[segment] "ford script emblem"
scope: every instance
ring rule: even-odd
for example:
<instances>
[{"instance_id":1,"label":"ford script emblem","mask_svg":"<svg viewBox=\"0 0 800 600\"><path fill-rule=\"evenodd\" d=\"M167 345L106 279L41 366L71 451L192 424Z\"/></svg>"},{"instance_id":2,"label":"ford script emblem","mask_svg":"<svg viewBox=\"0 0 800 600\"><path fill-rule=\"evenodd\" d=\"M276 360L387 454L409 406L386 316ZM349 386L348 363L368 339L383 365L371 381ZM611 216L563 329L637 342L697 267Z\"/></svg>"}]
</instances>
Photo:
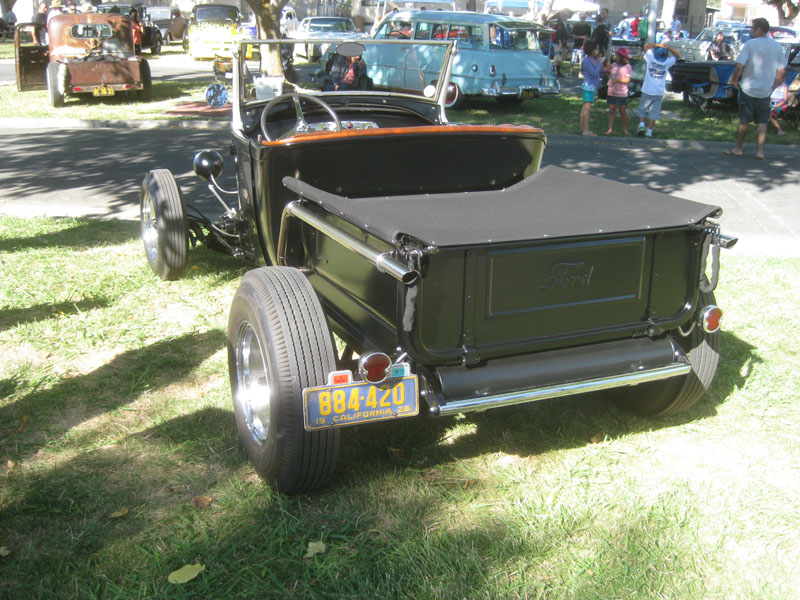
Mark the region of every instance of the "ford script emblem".
<instances>
[{"instance_id":1,"label":"ford script emblem","mask_svg":"<svg viewBox=\"0 0 800 600\"><path fill-rule=\"evenodd\" d=\"M595 266L587 265L583 262L560 262L552 265L551 273L545 277L538 289L545 290L556 288L589 287L591 279Z\"/></svg>"}]
</instances>

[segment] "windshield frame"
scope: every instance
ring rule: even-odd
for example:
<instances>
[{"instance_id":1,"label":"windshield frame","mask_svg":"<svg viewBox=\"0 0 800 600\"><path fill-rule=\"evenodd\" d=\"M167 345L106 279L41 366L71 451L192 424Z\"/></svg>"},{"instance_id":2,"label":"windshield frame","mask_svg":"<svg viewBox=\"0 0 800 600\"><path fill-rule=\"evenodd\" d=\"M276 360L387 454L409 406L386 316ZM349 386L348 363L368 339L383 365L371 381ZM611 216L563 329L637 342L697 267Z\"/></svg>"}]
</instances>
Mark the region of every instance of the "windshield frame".
<instances>
[{"instance_id":1,"label":"windshield frame","mask_svg":"<svg viewBox=\"0 0 800 600\"><path fill-rule=\"evenodd\" d=\"M439 105L443 122L446 122L444 109L447 89L451 75L453 58L458 52L455 41L391 40L383 40L365 39L358 42L368 46L372 45L437 46L445 49L440 71L442 75L437 79L432 97L401 91L393 91L384 89L336 91L322 91L303 87L293 84L297 93L303 93L314 96L333 97L361 96L376 98L391 96L409 98L419 102L431 102ZM234 49L233 61L234 65L232 76L232 108L232 127L236 130L242 129L242 112L253 107L266 105L270 99L245 99L244 88L249 82L245 80L245 73L251 73L247 66L248 47L267 45L318 43L319 39L298 39L240 40ZM344 38L330 40L331 46L352 41Z\"/></svg>"}]
</instances>

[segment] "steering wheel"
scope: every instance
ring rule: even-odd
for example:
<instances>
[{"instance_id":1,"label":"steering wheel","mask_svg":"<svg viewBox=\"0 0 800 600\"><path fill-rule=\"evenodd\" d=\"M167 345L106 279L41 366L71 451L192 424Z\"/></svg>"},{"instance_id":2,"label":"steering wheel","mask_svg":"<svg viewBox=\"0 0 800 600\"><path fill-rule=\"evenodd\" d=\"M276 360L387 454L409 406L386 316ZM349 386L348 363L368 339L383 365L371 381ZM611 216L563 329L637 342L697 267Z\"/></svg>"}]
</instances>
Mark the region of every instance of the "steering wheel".
<instances>
[{"instance_id":1,"label":"steering wheel","mask_svg":"<svg viewBox=\"0 0 800 600\"><path fill-rule=\"evenodd\" d=\"M310 127L304 117L301 105L301 100L307 100L317 104L327 111L332 118L335 124L335 132L341 131L341 122L335 111L326 103L318 97L307 94L293 92L280 95L271 100L265 107L262 112L260 120L261 130L266 141L275 141L269 134L267 126L268 118L268 114L275 105L291 100L294 104L296 116L296 125L282 137L288 137L300 133L306 133L310 131Z\"/></svg>"}]
</instances>

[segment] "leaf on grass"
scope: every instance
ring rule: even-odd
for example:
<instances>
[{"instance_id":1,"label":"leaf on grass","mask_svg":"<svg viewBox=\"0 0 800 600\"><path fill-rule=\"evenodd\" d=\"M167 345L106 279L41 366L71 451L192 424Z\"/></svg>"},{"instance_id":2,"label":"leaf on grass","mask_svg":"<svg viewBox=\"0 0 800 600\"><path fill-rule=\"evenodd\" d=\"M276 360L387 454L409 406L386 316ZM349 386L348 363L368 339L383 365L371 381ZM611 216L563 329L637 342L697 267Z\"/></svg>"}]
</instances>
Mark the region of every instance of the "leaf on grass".
<instances>
[{"instance_id":1,"label":"leaf on grass","mask_svg":"<svg viewBox=\"0 0 800 600\"><path fill-rule=\"evenodd\" d=\"M189 491L189 486L186 484L173 484L168 486L168 491L174 493L181 493Z\"/></svg>"},{"instance_id":2,"label":"leaf on grass","mask_svg":"<svg viewBox=\"0 0 800 600\"><path fill-rule=\"evenodd\" d=\"M4 546L0 546L0 557L5 557L9 555L10 554L10 550L6 547Z\"/></svg>"},{"instance_id":3,"label":"leaf on grass","mask_svg":"<svg viewBox=\"0 0 800 600\"><path fill-rule=\"evenodd\" d=\"M195 508L202 509L206 508L212 504L213 500L210 496L196 496L192 498L191 503Z\"/></svg>"},{"instance_id":4,"label":"leaf on grass","mask_svg":"<svg viewBox=\"0 0 800 600\"><path fill-rule=\"evenodd\" d=\"M324 542L318 541L313 541L308 544L307 551L303 558L311 558L314 556L325 552L327 548Z\"/></svg>"},{"instance_id":5,"label":"leaf on grass","mask_svg":"<svg viewBox=\"0 0 800 600\"><path fill-rule=\"evenodd\" d=\"M596 444L604 442L606 438L606 434L603 432L598 432L590 438L590 442L594 444Z\"/></svg>"},{"instance_id":6,"label":"leaf on grass","mask_svg":"<svg viewBox=\"0 0 800 600\"><path fill-rule=\"evenodd\" d=\"M477 483L477 479L468 479L462 484L462 488L466 490L472 487Z\"/></svg>"},{"instance_id":7,"label":"leaf on grass","mask_svg":"<svg viewBox=\"0 0 800 600\"><path fill-rule=\"evenodd\" d=\"M189 564L191 565L186 565L179 569L169 574L168 578L168 582L175 584L181 584L190 581L198 576L202 572L205 570L205 566L201 564Z\"/></svg>"},{"instance_id":8,"label":"leaf on grass","mask_svg":"<svg viewBox=\"0 0 800 600\"><path fill-rule=\"evenodd\" d=\"M28 415L24 415L20 420L20 423L16 431L17 434L21 434L24 429L29 421L30 417Z\"/></svg>"},{"instance_id":9,"label":"leaf on grass","mask_svg":"<svg viewBox=\"0 0 800 600\"><path fill-rule=\"evenodd\" d=\"M129 513L128 508L123 506L117 511L111 514L108 518L111 519L119 518L123 517Z\"/></svg>"}]
</instances>

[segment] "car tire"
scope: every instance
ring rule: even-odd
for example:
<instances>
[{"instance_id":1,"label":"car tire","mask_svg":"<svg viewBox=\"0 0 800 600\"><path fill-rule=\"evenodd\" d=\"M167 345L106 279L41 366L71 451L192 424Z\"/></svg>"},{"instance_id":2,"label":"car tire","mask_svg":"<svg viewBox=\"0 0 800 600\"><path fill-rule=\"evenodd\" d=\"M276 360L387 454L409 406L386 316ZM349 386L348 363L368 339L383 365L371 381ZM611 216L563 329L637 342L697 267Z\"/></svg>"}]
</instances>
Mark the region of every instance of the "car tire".
<instances>
[{"instance_id":1,"label":"car tire","mask_svg":"<svg viewBox=\"0 0 800 600\"><path fill-rule=\"evenodd\" d=\"M174 40L171 34L172 33L167 32L165 42L167 46L168 46L174 43Z\"/></svg>"},{"instance_id":2,"label":"car tire","mask_svg":"<svg viewBox=\"0 0 800 600\"><path fill-rule=\"evenodd\" d=\"M65 102L66 76L66 67L58 63L49 63L46 72L48 95L49 102L52 107L63 107Z\"/></svg>"},{"instance_id":3,"label":"car tire","mask_svg":"<svg viewBox=\"0 0 800 600\"><path fill-rule=\"evenodd\" d=\"M160 32L154 37L153 45L150 50L150 54L154 56L160 54L162 47L162 38Z\"/></svg>"},{"instance_id":4,"label":"car tire","mask_svg":"<svg viewBox=\"0 0 800 600\"><path fill-rule=\"evenodd\" d=\"M450 83L453 87L453 91L448 90L447 96L445 100L445 108L452 109L458 109L463 106L465 100L464 95L457 84Z\"/></svg>"},{"instance_id":5,"label":"car tire","mask_svg":"<svg viewBox=\"0 0 800 600\"><path fill-rule=\"evenodd\" d=\"M305 431L302 389L324 383L329 372L336 370L332 340L324 313L315 292L306 278L299 270L285 267L261 267L245 274L232 302L228 331L228 363L238 435L255 470L263 480L279 493L294 494L318 488L328 482L335 467L339 446L339 431L334 429Z\"/></svg>"},{"instance_id":6,"label":"car tire","mask_svg":"<svg viewBox=\"0 0 800 600\"><path fill-rule=\"evenodd\" d=\"M152 78L150 66L147 60L141 60L140 67L140 76L142 85L142 89L137 91L138 100L142 102L147 102L151 100L152 96Z\"/></svg>"},{"instance_id":7,"label":"car tire","mask_svg":"<svg viewBox=\"0 0 800 600\"><path fill-rule=\"evenodd\" d=\"M182 39L182 46L184 51L188 52L189 50L189 37L188 37L185 32Z\"/></svg>"},{"instance_id":8,"label":"car tire","mask_svg":"<svg viewBox=\"0 0 800 600\"><path fill-rule=\"evenodd\" d=\"M665 381L643 384L631 387L618 389L613 392L615 403L641 416L669 416L689 407L702 398L709 388L715 376L718 367L721 339L720 332L706 333L700 325L695 325L690 334L685 337L676 332L672 336L685 353L691 366L691 371L685 376L672 378ZM713 293L700 292L699 299L699 307L716 304Z\"/></svg>"},{"instance_id":9,"label":"car tire","mask_svg":"<svg viewBox=\"0 0 800 600\"><path fill-rule=\"evenodd\" d=\"M141 187L140 202L140 214L141 236L144 245L146 257L151 268L158 277L165 280L177 280L184 272L188 262L189 235L187 219L179 186L171 172L166 169L151 170L145 177Z\"/></svg>"}]
</instances>

